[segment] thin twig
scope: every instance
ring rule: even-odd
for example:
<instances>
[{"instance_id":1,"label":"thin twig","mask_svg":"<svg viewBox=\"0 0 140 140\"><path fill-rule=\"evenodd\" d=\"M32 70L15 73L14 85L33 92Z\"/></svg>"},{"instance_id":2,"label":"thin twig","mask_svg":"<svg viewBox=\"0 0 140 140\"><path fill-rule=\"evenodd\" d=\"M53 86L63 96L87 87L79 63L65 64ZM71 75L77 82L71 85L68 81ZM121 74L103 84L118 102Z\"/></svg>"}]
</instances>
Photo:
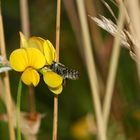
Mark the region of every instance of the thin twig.
<instances>
[{"instance_id":1,"label":"thin twig","mask_svg":"<svg viewBox=\"0 0 140 140\"><path fill-rule=\"evenodd\" d=\"M95 46L95 52L97 53L97 57L98 55L101 51L102 48L104 48L103 45L103 41L99 31L96 24L91 21L93 20L89 20L91 32L92 36L91 36L93 43ZM89 1L85 1L86 6L88 14L89 15L94 17L97 16L95 5L93 2L93 0L87 0ZM95 35L96 33L96 37Z\"/></svg>"},{"instance_id":2,"label":"thin twig","mask_svg":"<svg viewBox=\"0 0 140 140\"><path fill-rule=\"evenodd\" d=\"M131 1L127 1L129 13L129 17L130 17L133 30L131 31L133 31L132 34L135 40L136 44L135 48L137 56L138 56L138 62L140 62L140 50L139 46L140 42L140 30L139 26L140 20L140 10L139 1L137 0L133 1L133 2ZM139 78L140 81L140 63L137 63L137 66Z\"/></svg>"},{"instance_id":3,"label":"thin twig","mask_svg":"<svg viewBox=\"0 0 140 140\"><path fill-rule=\"evenodd\" d=\"M109 11L112 16L115 20L117 23L117 19L113 11L109 5L108 4L108 3L103 0L100 1L106 6L106 7ZM112 2L112 1L111 0L111 2ZM113 4L114 4L114 3L113 2Z\"/></svg>"},{"instance_id":4,"label":"thin twig","mask_svg":"<svg viewBox=\"0 0 140 140\"><path fill-rule=\"evenodd\" d=\"M30 35L29 23L28 10L28 4L27 0L20 0L20 7L21 21L21 27L23 32L25 36L29 37Z\"/></svg>"},{"instance_id":5,"label":"thin twig","mask_svg":"<svg viewBox=\"0 0 140 140\"><path fill-rule=\"evenodd\" d=\"M21 129L20 124L21 126L20 119L20 113L21 99L22 85L22 83L21 78L19 81L17 93L17 99L16 112L16 119L17 133L17 140L21 140Z\"/></svg>"},{"instance_id":6,"label":"thin twig","mask_svg":"<svg viewBox=\"0 0 140 140\"><path fill-rule=\"evenodd\" d=\"M5 72L3 77L2 79L4 83L5 93L5 103L7 110L8 120L9 130L9 134L10 138L8 139L12 140L15 140L15 136L14 129L13 121L12 120L13 114L12 110L13 111L12 101L10 88L9 77L8 72ZM0 48L1 54L5 59L6 57L6 49L5 44L4 33L3 24L2 17L1 8L1 4L0 6Z\"/></svg>"},{"instance_id":7,"label":"thin twig","mask_svg":"<svg viewBox=\"0 0 140 140\"><path fill-rule=\"evenodd\" d=\"M25 140L37 140L36 135L38 133L41 121L41 119L45 117L47 115L45 114L41 114L37 112L35 113L37 114L32 114L32 117L31 114L28 112L20 112L20 127L21 131L24 136ZM0 94L0 98L4 103L8 100L6 100L4 95L3 92L5 92L4 85L0 76L0 88L1 86ZM13 110L12 112L14 117L12 117L14 124L13 122L15 129L17 124L16 121L16 117L15 117L17 112L16 111L16 106L13 100L12 99ZM8 117L7 114L0 114L0 120L6 122L8 121Z\"/></svg>"},{"instance_id":8,"label":"thin twig","mask_svg":"<svg viewBox=\"0 0 140 140\"><path fill-rule=\"evenodd\" d=\"M53 139L51 140L57 140L57 136L58 122L58 97L56 94L54 97L54 107L53 120Z\"/></svg>"},{"instance_id":9,"label":"thin twig","mask_svg":"<svg viewBox=\"0 0 140 140\"><path fill-rule=\"evenodd\" d=\"M57 60L56 60L58 63L59 59L59 55L60 41L60 23L61 9L61 0L57 0L57 8L56 23L56 48ZM58 95L55 95L54 98L54 106L53 121L53 139L52 137L53 140L57 140L57 136L58 122Z\"/></svg>"},{"instance_id":10,"label":"thin twig","mask_svg":"<svg viewBox=\"0 0 140 140\"><path fill-rule=\"evenodd\" d=\"M84 54L81 48L83 48L83 43L80 38L82 37L81 34L81 30L79 26L80 22L79 22L77 13L76 9L75 0L63 0L63 3L67 13L69 19L73 30L77 41L75 42L77 42L79 51L82 59L84 60Z\"/></svg>"},{"instance_id":11,"label":"thin twig","mask_svg":"<svg viewBox=\"0 0 140 140\"><path fill-rule=\"evenodd\" d=\"M121 46L120 44L121 38L121 32L123 28L125 16L124 13L122 2L121 1L120 8L120 13L118 21L118 31L115 37L115 41L113 46L113 50L111 58L110 66L109 71L107 82L105 96L103 107L103 113L105 126L107 127L109 116L111 104L111 102L114 86L116 74L118 63Z\"/></svg>"},{"instance_id":12,"label":"thin twig","mask_svg":"<svg viewBox=\"0 0 140 140\"><path fill-rule=\"evenodd\" d=\"M78 11L81 23L82 31L83 38L82 38L84 42L84 49L86 62L88 74L90 82L90 84L92 92L92 99L94 104L96 117L98 130L98 136L100 139L101 140L106 140L106 135L104 123L103 117L102 115L101 104L99 96L99 89L97 75L94 59L93 55L92 50L90 39L88 27L86 16L86 14L84 4L84 0L77 0Z\"/></svg>"},{"instance_id":13,"label":"thin twig","mask_svg":"<svg viewBox=\"0 0 140 140\"><path fill-rule=\"evenodd\" d=\"M28 5L28 1L26 0L20 0L20 7L21 21L21 27L23 32L26 37L29 37L30 35L29 19ZM31 113L35 113L36 111L35 97L34 94L34 88L33 86L29 86L29 95L30 107L30 111Z\"/></svg>"},{"instance_id":14,"label":"thin twig","mask_svg":"<svg viewBox=\"0 0 140 140\"><path fill-rule=\"evenodd\" d=\"M59 54L60 50L59 52L60 44L60 23L61 9L61 0L57 0L57 9L56 22L56 49L57 57L57 61L59 61Z\"/></svg>"},{"instance_id":15,"label":"thin twig","mask_svg":"<svg viewBox=\"0 0 140 140\"><path fill-rule=\"evenodd\" d=\"M96 24L90 20L90 19L88 16L89 22L89 27L91 32L91 36L92 44L94 44L94 52L97 58L99 66L101 69L101 73L103 70L103 76L106 70L105 69L105 64L106 66L105 60L104 58L107 51L103 50L107 48L105 47L104 46L103 40L101 36L100 31ZM91 0L87 0L89 1L85 1L86 10L88 15L89 17L89 15L94 17L97 16L97 9L95 5L95 1ZM102 94L104 91L105 85L104 87L104 83L103 79L104 80L98 72L97 71L98 76L97 76L99 81L100 89L100 95L101 99L102 97L101 98Z\"/></svg>"}]
</instances>

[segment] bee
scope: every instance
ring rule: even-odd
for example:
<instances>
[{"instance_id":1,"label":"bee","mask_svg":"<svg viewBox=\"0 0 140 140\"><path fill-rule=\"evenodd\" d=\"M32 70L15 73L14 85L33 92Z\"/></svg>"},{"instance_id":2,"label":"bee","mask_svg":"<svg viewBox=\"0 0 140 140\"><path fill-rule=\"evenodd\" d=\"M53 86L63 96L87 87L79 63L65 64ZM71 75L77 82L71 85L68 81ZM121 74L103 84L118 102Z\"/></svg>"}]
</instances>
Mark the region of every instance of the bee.
<instances>
[{"instance_id":1,"label":"bee","mask_svg":"<svg viewBox=\"0 0 140 140\"><path fill-rule=\"evenodd\" d=\"M70 69L64 65L58 62L52 61L54 62L50 65L47 65L47 68L51 70L56 73L62 77L63 77L64 81L66 79L77 80L79 77L79 72L73 69Z\"/></svg>"}]
</instances>

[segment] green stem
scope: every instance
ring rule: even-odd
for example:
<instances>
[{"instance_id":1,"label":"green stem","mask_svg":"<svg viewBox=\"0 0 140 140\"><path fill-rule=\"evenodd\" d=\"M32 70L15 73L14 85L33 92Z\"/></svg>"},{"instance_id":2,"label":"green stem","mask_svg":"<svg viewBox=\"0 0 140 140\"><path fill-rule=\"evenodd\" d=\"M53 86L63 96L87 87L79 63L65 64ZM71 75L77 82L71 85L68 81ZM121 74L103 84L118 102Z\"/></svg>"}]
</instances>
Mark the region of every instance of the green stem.
<instances>
[{"instance_id":1,"label":"green stem","mask_svg":"<svg viewBox=\"0 0 140 140\"><path fill-rule=\"evenodd\" d=\"M17 132L17 140L21 140L21 136L20 123L20 112L21 98L22 85L21 78L19 81L17 95L17 99L16 112L16 118Z\"/></svg>"}]
</instances>

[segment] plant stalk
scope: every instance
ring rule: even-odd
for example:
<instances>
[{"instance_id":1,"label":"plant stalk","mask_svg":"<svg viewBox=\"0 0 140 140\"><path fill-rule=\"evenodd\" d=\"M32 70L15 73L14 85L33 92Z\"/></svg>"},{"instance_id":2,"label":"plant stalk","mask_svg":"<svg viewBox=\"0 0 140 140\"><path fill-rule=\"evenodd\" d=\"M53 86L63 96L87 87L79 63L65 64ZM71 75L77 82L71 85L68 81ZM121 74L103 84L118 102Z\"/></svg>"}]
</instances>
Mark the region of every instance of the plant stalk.
<instances>
[{"instance_id":1,"label":"plant stalk","mask_svg":"<svg viewBox=\"0 0 140 140\"><path fill-rule=\"evenodd\" d=\"M61 9L61 0L57 0L57 8L56 23L56 48L57 60L55 61L59 62L59 57L60 43L60 23ZM58 122L58 95L55 95L54 98L54 106L53 121L53 138L51 139L56 140L57 140L57 136Z\"/></svg>"},{"instance_id":2,"label":"plant stalk","mask_svg":"<svg viewBox=\"0 0 140 140\"><path fill-rule=\"evenodd\" d=\"M29 38L30 36L30 28L29 24L30 26L29 17L28 2L28 0L20 0L20 8L21 22L21 27L23 32L25 36ZM30 111L31 113L35 113L36 111L35 97L34 94L34 88L31 84L31 86L29 86L29 97L30 107Z\"/></svg>"},{"instance_id":3,"label":"plant stalk","mask_svg":"<svg viewBox=\"0 0 140 140\"><path fill-rule=\"evenodd\" d=\"M20 113L21 99L22 85L21 78L19 81L17 94L17 98L16 111L16 118L17 132L17 140L21 140L21 133L20 120Z\"/></svg>"},{"instance_id":4,"label":"plant stalk","mask_svg":"<svg viewBox=\"0 0 140 140\"><path fill-rule=\"evenodd\" d=\"M96 68L94 60L94 57L92 51L92 47L91 45L89 32L88 25L86 17L86 13L84 5L84 0L76 0L77 4L79 16L81 22L82 34L83 38L82 39L84 42L84 46L85 60L88 73L91 88L92 96L92 101L94 105L95 109L95 113L97 122L98 136L99 139L102 140L106 140L106 134L105 129L104 122L102 114L101 105L99 94L99 88L97 76Z\"/></svg>"},{"instance_id":5,"label":"plant stalk","mask_svg":"<svg viewBox=\"0 0 140 140\"><path fill-rule=\"evenodd\" d=\"M131 1L127 1L128 11L132 27L132 30L131 31L134 38L136 44L135 48L134 48L138 57L137 70L138 70L139 82L140 80L140 62L139 64L140 60L140 50L139 46L140 42L140 27L139 29L140 21L140 11L139 0L134 0L133 2Z\"/></svg>"},{"instance_id":6,"label":"plant stalk","mask_svg":"<svg viewBox=\"0 0 140 140\"><path fill-rule=\"evenodd\" d=\"M111 102L113 94L114 87L116 74L117 70L118 62L120 54L121 47L120 43L121 39L121 32L123 29L124 22L125 18L125 15L123 7L123 3L121 1L120 6L120 12L118 22L118 31L115 37L113 48L112 55L111 54L111 59L109 71L107 81L106 89L105 93L105 97L103 107L103 113L104 121L106 128L107 128L109 117L111 105Z\"/></svg>"},{"instance_id":7,"label":"plant stalk","mask_svg":"<svg viewBox=\"0 0 140 140\"><path fill-rule=\"evenodd\" d=\"M15 140L14 123L13 125L13 111L12 100L10 88L9 76L8 72L5 72L3 77L2 78L3 83L4 81L5 95L5 103L7 111L8 119L9 135L10 138L8 139L13 140ZM1 55L6 58L6 51L5 42L4 35L3 22L2 18L1 5L0 6L0 47Z\"/></svg>"},{"instance_id":8,"label":"plant stalk","mask_svg":"<svg viewBox=\"0 0 140 140\"><path fill-rule=\"evenodd\" d=\"M29 22L29 18L28 14L29 16L28 12L29 14L28 9L28 4L27 0L20 0L20 8L21 22L21 27L23 32L25 36L29 37L30 35Z\"/></svg>"}]
</instances>

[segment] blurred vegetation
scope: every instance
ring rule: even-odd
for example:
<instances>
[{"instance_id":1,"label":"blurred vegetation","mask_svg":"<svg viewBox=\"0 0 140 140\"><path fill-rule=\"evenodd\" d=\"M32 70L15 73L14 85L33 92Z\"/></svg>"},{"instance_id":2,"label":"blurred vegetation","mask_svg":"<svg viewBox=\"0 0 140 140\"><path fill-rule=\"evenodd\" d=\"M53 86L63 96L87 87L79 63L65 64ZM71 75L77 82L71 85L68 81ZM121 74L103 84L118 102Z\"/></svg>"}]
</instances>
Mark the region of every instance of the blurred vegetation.
<instances>
[{"instance_id":1,"label":"blurred vegetation","mask_svg":"<svg viewBox=\"0 0 140 140\"><path fill-rule=\"evenodd\" d=\"M58 136L58 140L90 140L96 138L95 136L96 132L92 133L88 131L85 120L88 114L92 112L94 120L94 110L92 107L92 103L88 78L83 59L80 54L80 46L78 49L78 44L65 8L63 3L62 5L61 22L61 33L60 62L71 68L76 69L80 71L80 79L76 81L67 81L62 94L59 97L59 113ZM130 58L128 51L122 48L118 69L116 84L112 103L111 118L109 125L108 135L110 139L119 140L128 140L126 139L139 140L140 138L140 89L138 80L137 69L134 61ZM29 0L29 11L30 23L31 35L38 36L48 39L55 45L55 28L56 6L56 0L48 1L50 0ZM19 0L14 0L11 2L7 0L3 0L1 1L4 24L5 36L8 57L12 50L19 47L19 31L21 31L20 19ZM45 118L43 118L38 136L38 140L50 140L52 136L52 129L53 107L53 94L47 89L45 83L41 82L38 87L35 88L35 95L37 110L39 112L45 113L47 114ZM10 72L12 96L15 101L16 97L17 85L19 76L20 75L13 71ZM29 101L28 90L25 85L22 94L22 110L29 111ZM0 121L0 139L4 140L8 140L8 135L7 123ZM97 11L98 14L102 14L108 18L112 18L110 14L99 0L100 5L97 6L99 11ZM105 42L109 41L112 43L113 39L110 35L101 30ZM2 102L0 102L0 113L5 113L5 108ZM99 74L102 75L100 67L98 63L100 56L95 59L97 59L97 63ZM106 62L106 67L108 70L109 60L110 55L109 53ZM117 8L113 4L108 1L115 10L115 14L117 15ZM112 45L108 46L104 46L111 49ZM107 76L107 72L103 75ZM74 129L77 133L73 132ZM107 82L104 80L104 84Z\"/></svg>"}]
</instances>

